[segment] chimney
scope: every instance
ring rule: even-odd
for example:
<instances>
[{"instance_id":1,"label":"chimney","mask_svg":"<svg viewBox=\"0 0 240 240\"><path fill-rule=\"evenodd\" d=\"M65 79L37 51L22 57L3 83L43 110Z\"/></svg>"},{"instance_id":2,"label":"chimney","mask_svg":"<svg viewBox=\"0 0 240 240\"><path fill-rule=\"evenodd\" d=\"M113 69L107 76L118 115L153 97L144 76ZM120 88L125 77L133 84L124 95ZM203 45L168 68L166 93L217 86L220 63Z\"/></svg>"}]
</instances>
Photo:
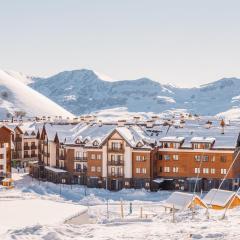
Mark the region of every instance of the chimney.
<instances>
[{"instance_id":1,"label":"chimney","mask_svg":"<svg viewBox=\"0 0 240 240\"><path fill-rule=\"evenodd\" d=\"M136 123L140 121L140 116L134 116L133 118L135 122Z\"/></svg>"},{"instance_id":2,"label":"chimney","mask_svg":"<svg viewBox=\"0 0 240 240\"><path fill-rule=\"evenodd\" d=\"M146 123L146 127L148 128L152 128L154 124L154 121L152 120L147 120Z\"/></svg>"},{"instance_id":3,"label":"chimney","mask_svg":"<svg viewBox=\"0 0 240 240\"><path fill-rule=\"evenodd\" d=\"M102 120L99 120L98 122L98 126L101 127L103 125Z\"/></svg>"},{"instance_id":4,"label":"chimney","mask_svg":"<svg viewBox=\"0 0 240 240\"><path fill-rule=\"evenodd\" d=\"M212 125L212 122L208 120L205 125L205 128L210 129Z\"/></svg>"},{"instance_id":5,"label":"chimney","mask_svg":"<svg viewBox=\"0 0 240 240\"><path fill-rule=\"evenodd\" d=\"M156 116L152 116L152 120L155 121L156 121L160 118L159 117L155 115Z\"/></svg>"},{"instance_id":6,"label":"chimney","mask_svg":"<svg viewBox=\"0 0 240 240\"><path fill-rule=\"evenodd\" d=\"M126 120L118 120L117 125L119 126L117 127L121 127L125 126L126 122Z\"/></svg>"}]
</instances>

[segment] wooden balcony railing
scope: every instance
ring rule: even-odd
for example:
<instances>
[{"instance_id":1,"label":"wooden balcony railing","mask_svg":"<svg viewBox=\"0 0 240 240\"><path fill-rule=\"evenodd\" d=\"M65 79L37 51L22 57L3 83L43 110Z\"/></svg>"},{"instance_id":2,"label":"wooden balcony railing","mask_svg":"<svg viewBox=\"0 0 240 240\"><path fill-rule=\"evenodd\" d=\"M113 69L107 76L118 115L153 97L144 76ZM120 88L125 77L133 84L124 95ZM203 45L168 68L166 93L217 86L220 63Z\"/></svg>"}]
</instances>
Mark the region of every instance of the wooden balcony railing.
<instances>
[{"instance_id":1,"label":"wooden balcony railing","mask_svg":"<svg viewBox=\"0 0 240 240\"><path fill-rule=\"evenodd\" d=\"M124 148L119 148L112 147L108 148L109 153L110 152L119 153L124 153Z\"/></svg>"},{"instance_id":2,"label":"wooden balcony railing","mask_svg":"<svg viewBox=\"0 0 240 240\"><path fill-rule=\"evenodd\" d=\"M123 173L117 173L111 172L107 174L109 175L107 176L112 177L123 177Z\"/></svg>"},{"instance_id":3,"label":"wooden balcony railing","mask_svg":"<svg viewBox=\"0 0 240 240\"><path fill-rule=\"evenodd\" d=\"M124 165L124 161L122 160L110 160L109 162L108 160L108 165L119 166L120 166Z\"/></svg>"},{"instance_id":4,"label":"wooden balcony railing","mask_svg":"<svg viewBox=\"0 0 240 240\"><path fill-rule=\"evenodd\" d=\"M75 159L73 160L78 161L87 161L87 157L75 157Z\"/></svg>"}]
</instances>

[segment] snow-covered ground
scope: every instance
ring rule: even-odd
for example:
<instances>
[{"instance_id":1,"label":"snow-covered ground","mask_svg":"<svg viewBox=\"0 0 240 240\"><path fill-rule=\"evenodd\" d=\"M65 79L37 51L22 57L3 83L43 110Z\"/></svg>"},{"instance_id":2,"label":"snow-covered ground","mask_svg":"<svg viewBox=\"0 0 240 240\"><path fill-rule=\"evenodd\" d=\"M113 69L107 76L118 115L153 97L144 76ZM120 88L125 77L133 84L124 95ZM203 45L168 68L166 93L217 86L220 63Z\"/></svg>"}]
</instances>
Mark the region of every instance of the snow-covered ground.
<instances>
[{"instance_id":1,"label":"snow-covered ground","mask_svg":"<svg viewBox=\"0 0 240 240\"><path fill-rule=\"evenodd\" d=\"M144 190L123 190L119 192L110 192L103 189L86 189L80 186L62 186L51 183L34 181L27 174L14 174L15 182L15 189L6 191L2 190L0 193L0 210L1 216L0 221L2 234L0 235L0 239L29 239L33 240L38 239L52 240L93 239L99 240L114 239L142 239L146 240L159 239L234 239L238 239L240 234L239 224L240 209L229 210L226 219L221 221L222 211L210 211L210 219L207 219L204 208L197 210L193 220L191 211L179 212L175 214L175 222L172 222L172 213L166 212L159 201L165 200L170 194L170 192L148 192ZM81 225L67 224L63 223L66 218L83 209L87 205L91 223ZM39 221L37 221L34 212L39 212ZM123 220L121 214L121 201L123 205ZM41 212L45 208L48 218ZM130 214L130 201L132 204L132 214ZM25 212L26 207L32 213ZM14 211L15 217L11 218ZM142 218L140 217L142 208Z\"/></svg>"}]
</instances>

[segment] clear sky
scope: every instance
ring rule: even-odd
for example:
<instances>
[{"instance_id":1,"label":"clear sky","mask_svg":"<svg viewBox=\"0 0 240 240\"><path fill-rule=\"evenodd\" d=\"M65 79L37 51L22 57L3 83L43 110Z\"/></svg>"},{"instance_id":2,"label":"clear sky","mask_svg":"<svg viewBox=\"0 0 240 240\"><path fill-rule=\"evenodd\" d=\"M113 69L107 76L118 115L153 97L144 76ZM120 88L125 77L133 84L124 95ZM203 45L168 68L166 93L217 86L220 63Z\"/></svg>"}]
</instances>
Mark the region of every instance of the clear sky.
<instances>
[{"instance_id":1,"label":"clear sky","mask_svg":"<svg viewBox=\"0 0 240 240\"><path fill-rule=\"evenodd\" d=\"M135 79L145 76L163 83L171 83L181 86L194 86L210 82L225 77L240 77L240 0L234 0L139 0L20 0L10 1L0 0L0 69L13 70L35 75L46 76L65 70L88 68L104 73L115 79Z\"/></svg>"}]
</instances>

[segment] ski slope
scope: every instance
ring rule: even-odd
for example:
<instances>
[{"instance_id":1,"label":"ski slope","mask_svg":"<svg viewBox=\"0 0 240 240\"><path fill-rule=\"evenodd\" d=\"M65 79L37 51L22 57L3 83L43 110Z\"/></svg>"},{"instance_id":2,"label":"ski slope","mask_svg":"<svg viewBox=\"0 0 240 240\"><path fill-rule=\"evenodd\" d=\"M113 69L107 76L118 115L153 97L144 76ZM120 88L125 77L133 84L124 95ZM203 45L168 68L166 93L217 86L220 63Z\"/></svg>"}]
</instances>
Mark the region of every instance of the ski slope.
<instances>
[{"instance_id":1,"label":"ski slope","mask_svg":"<svg viewBox=\"0 0 240 240\"><path fill-rule=\"evenodd\" d=\"M49 99L31 88L25 84L25 81L17 79L16 73L9 74L1 69L0 72L0 118L5 118L8 113L12 114L16 111L25 111L27 116L56 116L69 117L73 117L73 114L72 114Z\"/></svg>"}]
</instances>

